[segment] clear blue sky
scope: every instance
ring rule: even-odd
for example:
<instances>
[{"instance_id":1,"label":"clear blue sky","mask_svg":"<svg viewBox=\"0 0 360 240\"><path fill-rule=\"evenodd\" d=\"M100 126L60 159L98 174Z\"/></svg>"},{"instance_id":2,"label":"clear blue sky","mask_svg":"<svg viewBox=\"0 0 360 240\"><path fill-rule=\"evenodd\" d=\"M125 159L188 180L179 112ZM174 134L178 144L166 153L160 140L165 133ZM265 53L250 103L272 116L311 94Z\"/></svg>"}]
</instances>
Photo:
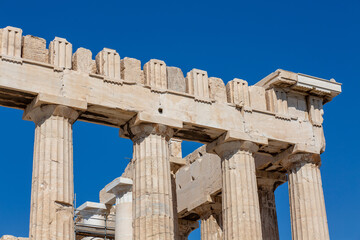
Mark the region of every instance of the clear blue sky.
<instances>
[{"instance_id":1,"label":"clear blue sky","mask_svg":"<svg viewBox=\"0 0 360 240\"><path fill-rule=\"evenodd\" d=\"M329 79L334 78L343 84L343 93L325 106L325 134L327 141L326 151L322 156L323 163L321 168L331 239L360 240L359 217L360 182L359 178L360 160L358 151L359 125L358 99L360 86L359 72L360 62L360 1L187 1L162 1L68 1L1 1L0 28L10 25L24 29L24 35L29 34L45 38L48 44L55 36L63 37L72 43L74 51L80 46L92 50L94 56L104 47L116 49L122 57L133 57L141 60L143 64L152 58L164 60L168 66L178 66L185 73L193 68L206 70L210 76L222 78L226 82L236 77L244 79L252 84L279 68ZM9 234L28 237L29 214L34 130L34 123L21 120L22 111L0 107L0 162L0 235ZM132 154L131 141L118 138L118 129L79 122L74 125L74 160L75 190L78 204L88 201L98 201L98 191L111 180L121 175ZM276 196L281 239L291 239L287 184L276 189ZM184 154L191 152L198 144L184 143ZM200 239L199 231L195 231L189 239Z\"/></svg>"}]
</instances>

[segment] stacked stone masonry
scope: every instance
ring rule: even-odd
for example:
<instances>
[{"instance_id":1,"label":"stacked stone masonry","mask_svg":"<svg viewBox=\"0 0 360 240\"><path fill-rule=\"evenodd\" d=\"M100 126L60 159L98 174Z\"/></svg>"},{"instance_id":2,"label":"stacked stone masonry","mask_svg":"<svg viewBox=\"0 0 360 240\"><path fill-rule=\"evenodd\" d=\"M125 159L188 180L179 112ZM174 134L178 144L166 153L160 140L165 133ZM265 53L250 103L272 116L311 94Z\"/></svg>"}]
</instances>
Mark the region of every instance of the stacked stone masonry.
<instances>
[{"instance_id":1,"label":"stacked stone masonry","mask_svg":"<svg viewBox=\"0 0 360 240\"><path fill-rule=\"evenodd\" d=\"M164 61L152 59L142 66L140 61L130 57L121 58L115 49L103 48L94 59L91 51L81 47L73 53L72 45L67 39L56 37L47 46L45 39L29 35L23 36L21 28L7 27L0 29L0 106L15 108L24 110L23 119L35 122L35 135L29 239L74 239L73 209L73 163L72 124L76 121L84 121L118 128L120 137L131 139L134 144L134 156L122 177L129 178L132 185L129 189L127 180L117 178L100 192L100 205L89 205L98 207L102 211L113 211L116 216L115 233L117 239L185 239L197 226L200 219L203 239L279 239L274 190L288 179L293 239L329 239L324 199L319 168L321 164L320 155L326 149L323 128L323 106L341 93L341 84L332 79L328 80L278 69L252 86L244 80L235 78L226 84L219 78L209 77L207 72L195 68L185 74L179 68L167 66ZM181 140L197 141L206 145L183 159L181 152ZM132 218L131 227L122 227Z\"/></svg>"}]
</instances>

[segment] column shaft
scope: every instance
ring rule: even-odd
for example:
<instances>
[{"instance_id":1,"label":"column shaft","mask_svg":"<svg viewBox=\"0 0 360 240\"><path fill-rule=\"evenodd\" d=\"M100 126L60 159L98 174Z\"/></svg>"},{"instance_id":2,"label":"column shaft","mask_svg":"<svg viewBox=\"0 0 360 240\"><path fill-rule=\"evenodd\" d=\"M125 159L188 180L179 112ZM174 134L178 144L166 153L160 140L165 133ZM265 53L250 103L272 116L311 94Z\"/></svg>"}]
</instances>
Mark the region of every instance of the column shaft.
<instances>
[{"instance_id":1,"label":"column shaft","mask_svg":"<svg viewBox=\"0 0 360 240\"><path fill-rule=\"evenodd\" d=\"M262 238L261 227L260 213L257 188L257 184L255 170L255 162L251 151L246 150L242 150L241 146L237 147L240 143L234 142L236 143L228 142L223 145L233 144L232 150L225 151L222 155L223 192L222 193L224 238L225 240L236 239L258 240Z\"/></svg>"},{"instance_id":2,"label":"column shaft","mask_svg":"<svg viewBox=\"0 0 360 240\"><path fill-rule=\"evenodd\" d=\"M300 162L292 166L288 172L289 178L289 192L291 216L292 235L294 240L329 240L329 234L326 214L321 177L319 167L317 164L309 162Z\"/></svg>"},{"instance_id":3,"label":"column shaft","mask_svg":"<svg viewBox=\"0 0 360 240\"><path fill-rule=\"evenodd\" d=\"M279 235L277 218L275 198L274 189L274 187L269 185L269 186L262 185L258 187L258 191L260 208L261 219L262 231L263 240L279 240Z\"/></svg>"},{"instance_id":4,"label":"column shaft","mask_svg":"<svg viewBox=\"0 0 360 240\"><path fill-rule=\"evenodd\" d=\"M223 238L223 232L222 230L219 221L220 221L219 217L218 219L212 214L206 218L201 220L201 239L204 240L222 240Z\"/></svg>"},{"instance_id":5,"label":"column shaft","mask_svg":"<svg viewBox=\"0 0 360 240\"><path fill-rule=\"evenodd\" d=\"M153 125L147 124L142 129L144 133L134 139L134 176L133 193L134 239L174 239L174 226L171 181L170 174L169 151L169 136L165 135L166 126ZM137 128L137 132L142 131Z\"/></svg>"},{"instance_id":6,"label":"column shaft","mask_svg":"<svg viewBox=\"0 0 360 240\"><path fill-rule=\"evenodd\" d=\"M127 192L122 195L123 196L117 197L116 208L116 217L115 236L115 240L131 240L133 235L132 220L132 192Z\"/></svg>"},{"instance_id":7,"label":"column shaft","mask_svg":"<svg viewBox=\"0 0 360 240\"><path fill-rule=\"evenodd\" d=\"M72 122L74 121L67 117L54 115L47 116L40 117L36 122L34 152L33 169L31 199L30 228L29 240L74 240L73 210L73 156L72 133ZM48 112L54 112L55 106L49 106L44 109ZM68 112L74 111L67 109ZM36 114L40 115L39 110Z\"/></svg>"}]
</instances>

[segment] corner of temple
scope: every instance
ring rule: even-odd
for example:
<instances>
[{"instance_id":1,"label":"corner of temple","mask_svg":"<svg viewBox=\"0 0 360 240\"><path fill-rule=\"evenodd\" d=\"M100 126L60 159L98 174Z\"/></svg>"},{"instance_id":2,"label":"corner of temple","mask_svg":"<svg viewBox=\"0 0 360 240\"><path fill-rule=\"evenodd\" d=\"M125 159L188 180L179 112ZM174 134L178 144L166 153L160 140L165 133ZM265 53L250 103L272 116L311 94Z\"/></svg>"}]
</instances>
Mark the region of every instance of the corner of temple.
<instances>
[{"instance_id":1,"label":"corner of temple","mask_svg":"<svg viewBox=\"0 0 360 240\"><path fill-rule=\"evenodd\" d=\"M281 165L287 170L289 170L298 165L304 163L311 163L315 164L319 166L321 165L321 159L320 154L319 152L305 151L306 150L301 151L295 146L293 146L281 153L276 156L278 159Z\"/></svg>"}]
</instances>

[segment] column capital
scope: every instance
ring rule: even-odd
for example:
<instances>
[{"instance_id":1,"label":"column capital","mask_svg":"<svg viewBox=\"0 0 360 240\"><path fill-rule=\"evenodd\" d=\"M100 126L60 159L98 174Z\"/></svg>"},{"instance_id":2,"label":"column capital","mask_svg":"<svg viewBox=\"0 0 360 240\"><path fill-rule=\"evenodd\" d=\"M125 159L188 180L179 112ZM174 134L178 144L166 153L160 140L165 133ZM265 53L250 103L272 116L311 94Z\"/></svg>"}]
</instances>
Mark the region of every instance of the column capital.
<instances>
[{"instance_id":1,"label":"column capital","mask_svg":"<svg viewBox=\"0 0 360 240\"><path fill-rule=\"evenodd\" d=\"M77 119L81 111L85 111L87 108L87 103L83 101L65 98L62 98L55 96L47 94L40 94L34 98L32 102L28 105L24 111L23 118L25 120L33 121L37 125L41 124L45 120L51 116L60 116L69 119L70 123L74 123Z\"/></svg>"},{"instance_id":2,"label":"column capital","mask_svg":"<svg viewBox=\"0 0 360 240\"><path fill-rule=\"evenodd\" d=\"M212 144L207 145L207 152L209 152L214 153L218 155L222 158L232 155L238 151L246 151L252 153L257 152L259 148L259 147L256 143L249 141L239 140L235 140L237 141L230 141L228 142L220 141L215 144L211 143Z\"/></svg>"},{"instance_id":3,"label":"column capital","mask_svg":"<svg viewBox=\"0 0 360 240\"><path fill-rule=\"evenodd\" d=\"M243 151L247 151L253 153L258 151L260 145L268 145L268 139L262 136L256 134L252 134L234 131L231 130L226 132L219 137L214 141L206 145L206 151L210 153L214 153L220 156L220 157L224 157L229 154L232 154L239 150Z\"/></svg>"},{"instance_id":4,"label":"column capital","mask_svg":"<svg viewBox=\"0 0 360 240\"><path fill-rule=\"evenodd\" d=\"M165 136L169 141L174 134L174 128L182 128L182 122L177 121L160 116L156 116L150 115L146 113L139 113L124 125L120 127L119 135L122 137L127 137L134 141L150 135L152 134Z\"/></svg>"},{"instance_id":5,"label":"column capital","mask_svg":"<svg viewBox=\"0 0 360 240\"><path fill-rule=\"evenodd\" d=\"M132 202L132 190L133 182L131 179L122 177L119 177L115 179L109 184L105 187L107 193L111 193L115 195L116 199L116 203L120 202L121 200L124 202Z\"/></svg>"},{"instance_id":6,"label":"column capital","mask_svg":"<svg viewBox=\"0 0 360 240\"><path fill-rule=\"evenodd\" d=\"M275 191L276 188L280 185L286 182L287 182L287 177L285 173L274 172L270 172L259 170L256 171L256 172L258 188L261 189L271 191Z\"/></svg>"},{"instance_id":7,"label":"column capital","mask_svg":"<svg viewBox=\"0 0 360 240\"><path fill-rule=\"evenodd\" d=\"M294 153L296 154L291 154L286 156L282 159L281 164L285 169L289 171L290 170L299 166L306 163L312 163L318 166L322 165L321 164L321 158L319 154L309 153Z\"/></svg>"}]
</instances>

